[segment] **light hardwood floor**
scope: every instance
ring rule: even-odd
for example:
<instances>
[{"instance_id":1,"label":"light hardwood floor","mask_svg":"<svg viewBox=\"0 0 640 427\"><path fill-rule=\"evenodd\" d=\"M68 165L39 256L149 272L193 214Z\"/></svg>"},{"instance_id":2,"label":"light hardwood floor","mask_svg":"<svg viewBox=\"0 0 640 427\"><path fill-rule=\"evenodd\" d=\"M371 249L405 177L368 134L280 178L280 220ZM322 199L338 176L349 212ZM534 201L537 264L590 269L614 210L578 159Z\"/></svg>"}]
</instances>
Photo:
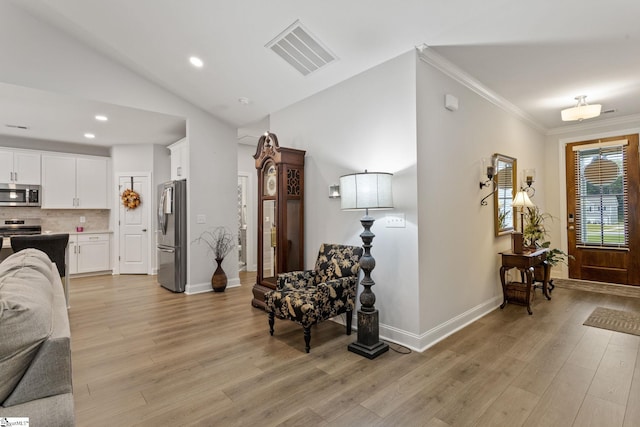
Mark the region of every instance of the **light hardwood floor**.
<instances>
[{"instance_id":1,"label":"light hardwood floor","mask_svg":"<svg viewBox=\"0 0 640 427\"><path fill-rule=\"evenodd\" d=\"M276 320L274 337L269 336L266 313L250 306L252 275L243 276L243 285L220 294L176 295L158 286L153 276L105 276L71 279L72 362L77 425L81 427L142 425L147 426L605 426L640 426L640 390L639 337L581 325L596 306L640 311L640 299L557 288L548 302L537 293L531 317L522 306L508 306L503 310L496 310L423 353L402 354L391 351L372 361L347 351L346 347L356 336L345 336L343 326L327 321L312 329L311 354L305 354L302 328L292 322Z\"/></svg>"}]
</instances>

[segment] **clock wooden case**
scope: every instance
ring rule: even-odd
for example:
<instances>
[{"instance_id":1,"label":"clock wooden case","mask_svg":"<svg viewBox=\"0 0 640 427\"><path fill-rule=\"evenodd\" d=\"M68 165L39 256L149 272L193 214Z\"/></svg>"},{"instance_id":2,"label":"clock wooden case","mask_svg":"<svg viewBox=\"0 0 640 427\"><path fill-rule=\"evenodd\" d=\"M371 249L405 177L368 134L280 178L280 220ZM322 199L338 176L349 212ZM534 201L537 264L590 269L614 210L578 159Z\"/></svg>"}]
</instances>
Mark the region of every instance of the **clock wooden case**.
<instances>
[{"instance_id":1,"label":"clock wooden case","mask_svg":"<svg viewBox=\"0 0 640 427\"><path fill-rule=\"evenodd\" d=\"M264 296L266 292L275 289L277 276L280 273L302 270L304 265L304 161L305 151L280 147L276 134L267 133L260 138L254 157L258 180L258 209L257 276L253 291L252 305L264 309Z\"/></svg>"}]
</instances>

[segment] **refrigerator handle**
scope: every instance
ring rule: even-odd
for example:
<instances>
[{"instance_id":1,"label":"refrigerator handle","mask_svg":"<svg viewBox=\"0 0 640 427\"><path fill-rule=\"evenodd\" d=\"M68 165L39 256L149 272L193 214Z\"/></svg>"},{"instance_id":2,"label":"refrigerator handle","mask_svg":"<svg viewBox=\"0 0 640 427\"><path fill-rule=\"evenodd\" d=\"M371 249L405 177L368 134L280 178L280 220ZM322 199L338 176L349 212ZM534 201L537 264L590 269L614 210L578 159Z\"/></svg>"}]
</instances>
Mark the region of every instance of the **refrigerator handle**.
<instances>
[{"instance_id":1,"label":"refrigerator handle","mask_svg":"<svg viewBox=\"0 0 640 427\"><path fill-rule=\"evenodd\" d=\"M163 189L162 194L161 192L161 197L158 208L158 220L160 228L160 232L164 235L166 233L165 220L166 216L164 212L165 211L164 207L166 198L166 189Z\"/></svg>"}]
</instances>

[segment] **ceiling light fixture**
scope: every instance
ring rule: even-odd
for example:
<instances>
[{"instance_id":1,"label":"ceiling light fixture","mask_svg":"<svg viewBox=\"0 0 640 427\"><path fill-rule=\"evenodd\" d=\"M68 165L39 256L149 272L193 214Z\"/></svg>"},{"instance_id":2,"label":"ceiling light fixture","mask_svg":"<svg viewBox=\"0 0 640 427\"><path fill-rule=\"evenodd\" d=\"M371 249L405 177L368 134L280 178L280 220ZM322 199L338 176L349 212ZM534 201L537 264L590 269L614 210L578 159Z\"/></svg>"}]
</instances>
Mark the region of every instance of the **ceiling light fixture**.
<instances>
[{"instance_id":1,"label":"ceiling light fixture","mask_svg":"<svg viewBox=\"0 0 640 427\"><path fill-rule=\"evenodd\" d=\"M84 136L86 138L91 139L95 138L95 134L89 133L85 133Z\"/></svg>"},{"instance_id":2,"label":"ceiling light fixture","mask_svg":"<svg viewBox=\"0 0 640 427\"><path fill-rule=\"evenodd\" d=\"M108 121L108 117L104 115L96 115L95 118L96 120L101 121Z\"/></svg>"},{"instance_id":3,"label":"ceiling light fixture","mask_svg":"<svg viewBox=\"0 0 640 427\"><path fill-rule=\"evenodd\" d=\"M200 58L193 56L192 55L189 59L190 62L194 67L201 68L203 67L203 62Z\"/></svg>"},{"instance_id":4,"label":"ceiling light fixture","mask_svg":"<svg viewBox=\"0 0 640 427\"><path fill-rule=\"evenodd\" d=\"M586 95L582 95L574 98L578 101L575 107L565 109L561 111L561 115L562 121L580 121L591 118L596 117L600 115L602 106L599 104L594 104L590 105L586 103Z\"/></svg>"}]
</instances>

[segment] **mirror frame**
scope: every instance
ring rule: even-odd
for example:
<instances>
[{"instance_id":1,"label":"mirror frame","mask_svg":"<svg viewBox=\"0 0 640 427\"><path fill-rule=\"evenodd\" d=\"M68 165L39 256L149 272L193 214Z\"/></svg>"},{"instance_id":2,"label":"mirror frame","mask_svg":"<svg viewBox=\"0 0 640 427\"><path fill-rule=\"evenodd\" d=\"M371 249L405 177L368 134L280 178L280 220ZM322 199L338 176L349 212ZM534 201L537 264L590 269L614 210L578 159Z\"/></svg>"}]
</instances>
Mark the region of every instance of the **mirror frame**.
<instances>
[{"instance_id":1,"label":"mirror frame","mask_svg":"<svg viewBox=\"0 0 640 427\"><path fill-rule=\"evenodd\" d=\"M517 191L517 160L516 158L496 153L494 156L496 168L496 173L494 177L494 221L495 237L512 233L515 229L516 224L515 219L515 212L513 208L511 208L511 221L507 224L503 224L504 219L501 219L500 210L500 199L506 199L506 195L504 195L504 190L501 191L501 181L500 177L501 163L506 165L502 169L508 168L511 165L511 191L510 200L512 201ZM506 191L506 186L502 185L502 186Z\"/></svg>"}]
</instances>

